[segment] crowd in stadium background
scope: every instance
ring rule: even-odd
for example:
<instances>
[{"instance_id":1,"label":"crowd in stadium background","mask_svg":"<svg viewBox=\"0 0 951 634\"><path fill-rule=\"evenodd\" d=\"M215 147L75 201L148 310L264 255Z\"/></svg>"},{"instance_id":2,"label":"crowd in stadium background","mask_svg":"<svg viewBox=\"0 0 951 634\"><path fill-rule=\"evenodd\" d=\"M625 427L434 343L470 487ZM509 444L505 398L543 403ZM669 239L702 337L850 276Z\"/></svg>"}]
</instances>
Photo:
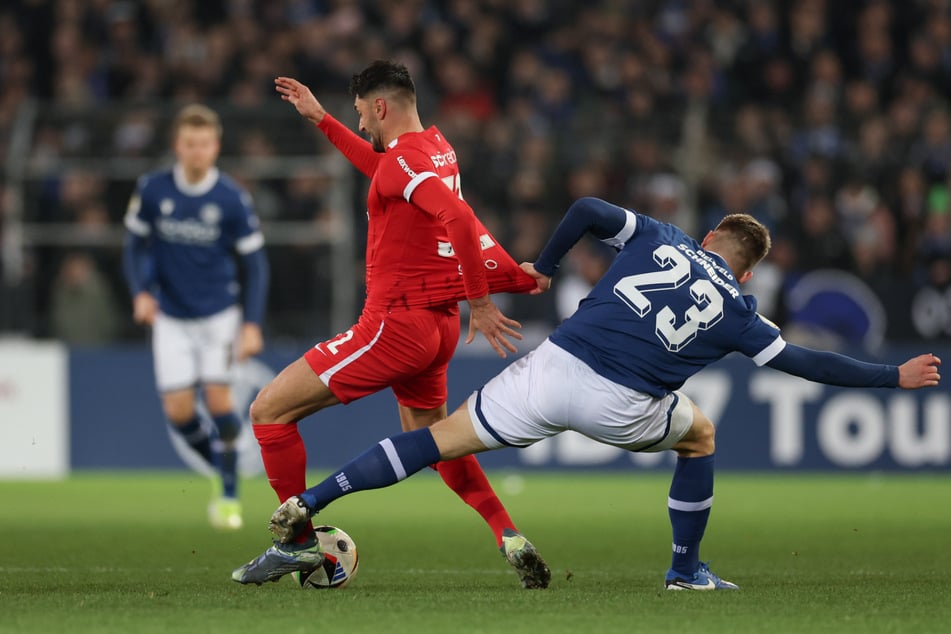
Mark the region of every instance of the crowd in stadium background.
<instances>
[{"instance_id":1,"label":"crowd in stadium background","mask_svg":"<svg viewBox=\"0 0 951 634\"><path fill-rule=\"evenodd\" d=\"M7 176L14 160L42 166L47 174L40 207L23 213L37 221L120 224L131 185L112 193L94 173L73 180L56 168L60 159L88 151L91 139L52 128L39 128L28 156L9 155L17 114L30 101L91 110L119 103L130 107L99 151L158 160L169 151L163 120L141 104L205 102L216 108L285 108L273 90L274 76L299 77L346 124L356 126L345 90L350 76L375 58L406 62L416 79L421 117L453 139L462 169L464 197L517 260L532 260L572 200L593 194L669 222L700 238L725 212L748 211L772 229L775 247L752 281L763 312L788 328L854 345L937 337L951 331L951 196L948 189L951 160L951 3L946 0L645 0L449 0L195 0L7 0L0 9L0 151ZM41 319L32 334L70 336L56 327L54 294L71 279L83 280L103 310L95 324L115 321L108 340L136 337L118 270L108 259L81 257L57 259L57 268L32 267ZM320 218L319 182L300 177L277 184L248 182L264 221ZM553 326L565 315L557 293L510 299L510 317ZM286 152L281 136L227 125L224 138L235 153L249 155ZM566 261L563 290L602 268L604 254L592 247ZM810 300L824 290L834 295L833 311ZM808 275L826 268L853 274L853 278ZM273 270L276 283L295 271L278 263ZM875 305L884 309L882 332L875 333ZM353 199L363 199L364 179L357 179ZM287 300L277 286L270 309Z\"/></svg>"}]
</instances>

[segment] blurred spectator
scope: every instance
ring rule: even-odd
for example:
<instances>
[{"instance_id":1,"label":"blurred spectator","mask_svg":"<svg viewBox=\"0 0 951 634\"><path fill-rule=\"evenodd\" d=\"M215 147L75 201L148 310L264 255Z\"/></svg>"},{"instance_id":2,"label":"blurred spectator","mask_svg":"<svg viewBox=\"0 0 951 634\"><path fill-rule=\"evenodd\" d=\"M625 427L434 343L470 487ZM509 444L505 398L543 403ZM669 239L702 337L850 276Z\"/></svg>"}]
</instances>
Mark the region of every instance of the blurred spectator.
<instances>
[{"instance_id":1,"label":"blurred spectator","mask_svg":"<svg viewBox=\"0 0 951 634\"><path fill-rule=\"evenodd\" d=\"M839 220L838 224L844 231L850 242L854 242L856 236L868 223L879 201L879 195L876 189L859 174L850 174L845 182L835 194L835 207Z\"/></svg>"},{"instance_id":2,"label":"blurred spectator","mask_svg":"<svg viewBox=\"0 0 951 634\"><path fill-rule=\"evenodd\" d=\"M571 2L567 0L467 1L272 0L145 2L122 0L6 0L0 8L0 150L8 163L13 142L29 132L30 148L12 170L28 222L85 222L95 228L96 203L108 210L104 234L118 226L132 183L120 173L162 151L164 117L182 100L218 101L236 133L226 138L223 157L254 193L263 218L336 223L328 209L325 177L282 165L281 156L312 156L324 150L301 122L275 118L274 74L296 75L342 113L353 101L343 89L352 73L377 57L395 57L411 67L426 116L457 141L468 175L462 193L483 218L530 260L533 241L519 235L555 221L577 195L593 193L678 224L696 236L729 211L751 212L775 230L777 253L761 266L793 276L820 262L884 279L916 272L916 283L943 279L947 189L951 162L951 8L943 1L866 0L844 4L830 0L731 2ZM31 284L42 295L58 275L55 264L39 261ZM361 200L366 183L358 178L350 199Z\"/></svg>"},{"instance_id":3,"label":"blurred spectator","mask_svg":"<svg viewBox=\"0 0 951 634\"><path fill-rule=\"evenodd\" d=\"M836 120L836 104L830 96L821 91L809 93L805 101L805 112L803 126L794 133L789 150L790 160L795 165L801 165L808 157L818 155L834 161L842 158L846 151L845 138Z\"/></svg>"},{"instance_id":4,"label":"blurred spectator","mask_svg":"<svg viewBox=\"0 0 951 634\"><path fill-rule=\"evenodd\" d=\"M889 146L889 129L886 119L881 116L870 116L859 126L857 143L852 147L849 159L852 165L852 170L861 178L871 183L885 183L892 178L895 171L899 166L897 158L891 154Z\"/></svg>"},{"instance_id":5,"label":"blurred spectator","mask_svg":"<svg viewBox=\"0 0 951 634\"><path fill-rule=\"evenodd\" d=\"M512 257L517 262L534 261L553 229L545 213L531 209L520 209L515 212L511 220L513 224L509 238L503 241ZM553 292L535 296L525 295L504 295L499 297L500 305L505 310L518 315L517 319L525 326L529 324L549 330L559 323Z\"/></svg>"},{"instance_id":6,"label":"blurred spectator","mask_svg":"<svg viewBox=\"0 0 951 634\"><path fill-rule=\"evenodd\" d=\"M153 151L153 145L156 140L156 127L155 114L147 110L131 110L123 115L113 131L113 155L121 157L138 157L147 156Z\"/></svg>"},{"instance_id":7,"label":"blurred spectator","mask_svg":"<svg viewBox=\"0 0 951 634\"><path fill-rule=\"evenodd\" d=\"M553 290L555 297L558 322L565 320L577 309L579 303L591 290L607 270L613 260L615 254L614 250L593 239L584 239L576 244L569 252L562 264Z\"/></svg>"},{"instance_id":8,"label":"blurred spectator","mask_svg":"<svg viewBox=\"0 0 951 634\"><path fill-rule=\"evenodd\" d=\"M827 196L817 195L809 198L804 204L799 224L792 229L797 247L797 270L806 271L818 269L846 269L851 267L850 251L848 242L840 226L832 201Z\"/></svg>"},{"instance_id":9,"label":"blurred spectator","mask_svg":"<svg viewBox=\"0 0 951 634\"><path fill-rule=\"evenodd\" d=\"M646 206L638 210L660 221L677 225L689 235L695 235L697 226L696 214L687 200L687 190L683 181L678 176L668 173L662 173L653 177L648 185L648 202Z\"/></svg>"},{"instance_id":10,"label":"blurred spectator","mask_svg":"<svg viewBox=\"0 0 951 634\"><path fill-rule=\"evenodd\" d=\"M926 115L923 123L921 138L912 145L908 158L912 165L921 169L926 178L931 182L943 181L951 166L951 123L947 112L942 108L936 108Z\"/></svg>"},{"instance_id":11,"label":"blurred spectator","mask_svg":"<svg viewBox=\"0 0 951 634\"><path fill-rule=\"evenodd\" d=\"M893 187L887 191L887 200L895 222L897 243L894 266L896 272L906 276L914 270L920 240L928 210L929 200L928 189L921 171L911 167L904 167L899 170Z\"/></svg>"},{"instance_id":12,"label":"blurred spectator","mask_svg":"<svg viewBox=\"0 0 951 634\"><path fill-rule=\"evenodd\" d=\"M82 253L71 253L66 256L60 268L52 289L51 316L51 331L53 336L69 344L84 345L101 345L113 341L119 334L121 319L116 300L105 278L97 268L92 258Z\"/></svg>"},{"instance_id":13,"label":"blurred spectator","mask_svg":"<svg viewBox=\"0 0 951 634\"><path fill-rule=\"evenodd\" d=\"M947 188L940 188L932 191L929 202L929 210L918 246L918 259L922 281L926 285L943 289L951 285L951 206Z\"/></svg>"},{"instance_id":14,"label":"blurred spectator","mask_svg":"<svg viewBox=\"0 0 951 634\"><path fill-rule=\"evenodd\" d=\"M786 217L786 202L781 194L782 176L778 166L770 159L758 158L749 162L743 169L743 176L747 190L745 210L766 226L773 233Z\"/></svg>"}]
</instances>

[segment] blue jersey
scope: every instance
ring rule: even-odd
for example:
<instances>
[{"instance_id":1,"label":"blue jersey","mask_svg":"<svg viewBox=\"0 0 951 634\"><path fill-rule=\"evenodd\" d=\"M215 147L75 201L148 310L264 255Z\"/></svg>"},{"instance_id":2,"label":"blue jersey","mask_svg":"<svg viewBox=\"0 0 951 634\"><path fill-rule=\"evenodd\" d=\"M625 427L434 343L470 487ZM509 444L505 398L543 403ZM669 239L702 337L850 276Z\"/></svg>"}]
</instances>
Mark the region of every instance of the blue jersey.
<instances>
[{"instance_id":1,"label":"blue jersey","mask_svg":"<svg viewBox=\"0 0 951 634\"><path fill-rule=\"evenodd\" d=\"M549 337L553 342L582 360L599 374L615 382L658 397L677 389L692 375L731 352L739 351L763 366L782 350L785 344L777 327L757 314L755 298L741 294L737 281L720 255L703 250L698 242L676 227L624 209L626 224L617 235L604 241L621 249L612 265L574 313Z\"/></svg>"},{"instance_id":2,"label":"blue jersey","mask_svg":"<svg viewBox=\"0 0 951 634\"><path fill-rule=\"evenodd\" d=\"M264 242L249 194L234 181L214 168L197 184L187 183L180 167L152 173L140 178L125 217L125 225L129 232L149 242L149 281L157 288L159 305L163 313L183 319L203 317L214 314L238 302L241 289L237 279L236 255L247 255L262 249Z\"/></svg>"}]
</instances>

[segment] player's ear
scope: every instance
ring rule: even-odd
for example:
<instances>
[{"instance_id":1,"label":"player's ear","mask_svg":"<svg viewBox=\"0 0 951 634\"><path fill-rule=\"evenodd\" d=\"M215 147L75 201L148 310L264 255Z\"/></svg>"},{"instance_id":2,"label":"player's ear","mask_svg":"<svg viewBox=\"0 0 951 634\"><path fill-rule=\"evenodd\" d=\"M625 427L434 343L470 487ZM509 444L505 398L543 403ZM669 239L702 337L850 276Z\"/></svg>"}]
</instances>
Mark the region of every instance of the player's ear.
<instances>
[{"instance_id":1,"label":"player's ear","mask_svg":"<svg viewBox=\"0 0 951 634\"><path fill-rule=\"evenodd\" d=\"M742 284L750 280L753 275L752 271L748 270L741 275L737 278L738 283Z\"/></svg>"},{"instance_id":2,"label":"player's ear","mask_svg":"<svg viewBox=\"0 0 951 634\"><path fill-rule=\"evenodd\" d=\"M387 103L385 99L381 97L379 97L374 100L374 109L377 119L381 120L385 118L387 110Z\"/></svg>"},{"instance_id":3,"label":"player's ear","mask_svg":"<svg viewBox=\"0 0 951 634\"><path fill-rule=\"evenodd\" d=\"M709 243L713 237L714 235L714 231L710 230L706 235L701 242L701 247L706 248Z\"/></svg>"}]
</instances>

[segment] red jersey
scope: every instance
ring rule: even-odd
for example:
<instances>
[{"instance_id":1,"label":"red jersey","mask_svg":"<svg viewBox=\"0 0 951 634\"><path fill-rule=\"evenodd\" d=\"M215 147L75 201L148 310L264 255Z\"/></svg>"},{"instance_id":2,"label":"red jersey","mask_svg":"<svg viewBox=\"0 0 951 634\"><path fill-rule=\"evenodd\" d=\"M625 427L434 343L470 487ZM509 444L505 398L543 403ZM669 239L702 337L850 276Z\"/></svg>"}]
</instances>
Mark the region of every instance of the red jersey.
<instances>
[{"instance_id":1,"label":"red jersey","mask_svg":"<svg viewBox=\"0 0 951 634\"><path fill-rule=\"evenodd\" d=\"M387 311L450 305L468 297L478 297L493 292L526 292L536 287L535 281L523 272L485 228L462 198L459 171L454 149L435 127L401 135L382 153L373 152L369 144L328 115L319 126L352 163L371 177L368 199L369 226L366 259L367 308Z\"/></svg>"}]
</instances>

